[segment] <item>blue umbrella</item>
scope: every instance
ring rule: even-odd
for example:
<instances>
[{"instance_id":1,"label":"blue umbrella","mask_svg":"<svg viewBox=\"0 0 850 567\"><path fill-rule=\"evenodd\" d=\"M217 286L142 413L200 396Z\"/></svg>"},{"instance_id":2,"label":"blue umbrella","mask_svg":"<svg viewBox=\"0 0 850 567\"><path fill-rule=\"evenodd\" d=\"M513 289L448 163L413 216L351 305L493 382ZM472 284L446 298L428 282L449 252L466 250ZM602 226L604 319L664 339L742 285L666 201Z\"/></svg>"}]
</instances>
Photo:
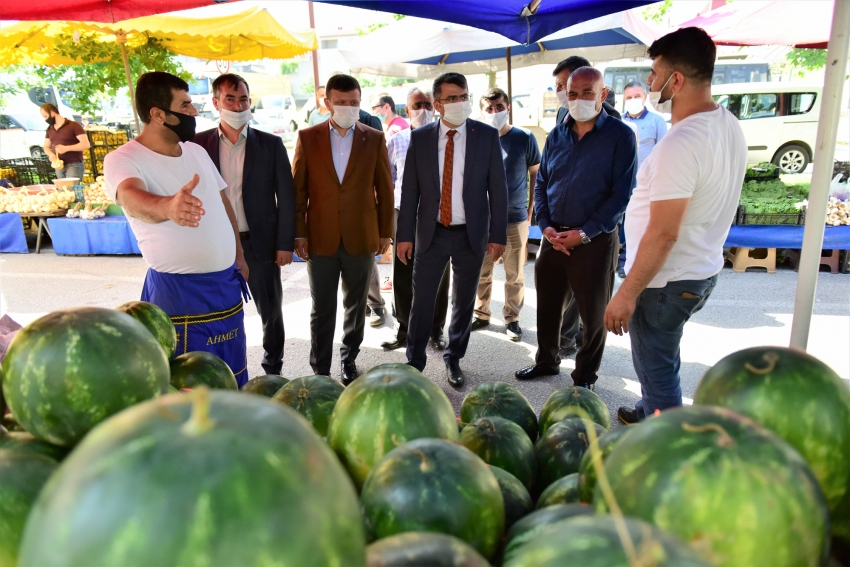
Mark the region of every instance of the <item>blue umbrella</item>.
<instances>
[{"instance_id":1,"label":"blue umbrella","mask_svg":"<svg viewBox=\"0 0 850 567\"><path fill-rule=\"evenodd\" d=\"M605 15L652 3L652 0L531 0L450 0L318 0L328 3L420 17L466 25L495 32L522 44L529 45L561 29Z\"/></svg>"}]
</instances>

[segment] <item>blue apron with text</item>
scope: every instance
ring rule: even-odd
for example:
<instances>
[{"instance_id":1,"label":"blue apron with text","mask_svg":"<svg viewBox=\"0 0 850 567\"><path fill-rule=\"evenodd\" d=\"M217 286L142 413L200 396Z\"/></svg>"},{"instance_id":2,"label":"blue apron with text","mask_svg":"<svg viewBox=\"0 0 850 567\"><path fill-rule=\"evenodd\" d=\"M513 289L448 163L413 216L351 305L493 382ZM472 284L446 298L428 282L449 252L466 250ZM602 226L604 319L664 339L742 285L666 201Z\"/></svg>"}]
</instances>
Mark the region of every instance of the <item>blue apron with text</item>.
<instances>
[{"instance_id":1,"label":"blue apron with text","mask_svg":"<svg viewBox=\"0 0 850 567\"><path fill-rule=\"evenodd\" d=\"M168 314L175 326L177 334L177 347L175 356L194 351L206 351L216 355L226 362L233 372L240 387L248 381L247 364L247 345L244 326L243 298L247 302L250 298L246 282L234 264L231 268L217 272L197 274L176 274L159 272L149 267L140 300L156 304Z\"/></svg>"}]
</instances>

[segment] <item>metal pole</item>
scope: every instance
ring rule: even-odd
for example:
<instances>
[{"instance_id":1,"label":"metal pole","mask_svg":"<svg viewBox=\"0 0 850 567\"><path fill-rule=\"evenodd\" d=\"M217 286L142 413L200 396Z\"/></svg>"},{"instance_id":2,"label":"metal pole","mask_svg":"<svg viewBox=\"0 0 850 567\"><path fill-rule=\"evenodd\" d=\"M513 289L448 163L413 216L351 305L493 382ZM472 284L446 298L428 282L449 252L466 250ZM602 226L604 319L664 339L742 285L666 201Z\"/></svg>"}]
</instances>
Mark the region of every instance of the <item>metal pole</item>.
<instances>
[{"instance_id":1,"label":"metal pole","mask_svg":"<svg viewBox=\"0 0 850 567\"><path fill-rule=\"evenodd\" d=\"M141 127L136 108L133 83L126 48L126 36L122 31L115 35L120 46L125 70L132 110L137 130L137 135L141 133Z\"/></svg>"},{"instance_id":2,"label":"metal pole","mask_svg":"<svg viewBox=\"0 0 850 567\"><path fill-rule=\"evenodd\" d=\"M318 53L317 49L313 49L311 54L314 83L314 97L317 96L318 89L320 85L319 80ZM310 28L315 31L315 22L313 1L308 2L309 20ZM318 107L318 99L317 102L317 109Z\"/></svg>"},{"instance_id":3,"label":"metal pole","mask_svg":"<svg viewBox=\"0 0 850 567\"><path fill-rule=\"evenodd\" d=\"M790 343L791 348L806 351L816 291L825 226L829 188L831 181L841 103L841 96L850 45L850 0L835 0L832 25L828 47L824 86L816 140L815 155L798 276Z\"/></svg>"},{"instance_id":4,"label":"metal pole","mask_svg":"<svg viewBox=\"0 0 850 567\"><path fill-rule=\"evenodd\" d=\"M509 99L508 101L510 105L509 118L509 123L513 123L512 91L512 70L511 51L511 47L507 47L506 50L507 78L508 97Z\"/></svg>"}]
</instances>

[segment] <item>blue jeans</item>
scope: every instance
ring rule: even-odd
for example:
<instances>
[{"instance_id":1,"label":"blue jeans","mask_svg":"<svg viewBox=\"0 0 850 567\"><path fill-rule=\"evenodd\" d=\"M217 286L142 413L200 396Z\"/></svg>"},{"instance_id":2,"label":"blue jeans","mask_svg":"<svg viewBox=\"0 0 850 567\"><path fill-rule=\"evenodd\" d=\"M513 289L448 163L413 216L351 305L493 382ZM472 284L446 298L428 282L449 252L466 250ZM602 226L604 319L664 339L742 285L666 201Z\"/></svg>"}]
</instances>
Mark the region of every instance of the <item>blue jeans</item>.
<instances>
[{"instance_id":1,"label":"blue jeans","mask_svg":"<svg viewBox=\"0 0 850 567\"><path fill-rule=\"evenodd\" d=\"M77 162L75 163L67 163L63 169L56 170L57 178L61 179L68 178L78 178L81 185L85 170L85 166L83 162Z\"/></svg>"},{"instance_id":2,"label":"blue jeans","mask_svg":"<svg viewBox=\"0 0 850 567\"><path fill-rule=\"evenodd\" d=\"M669 282L664 288L646 288L637 299L636 309L630 320L629 329L633 362L641 387L642 398L635 406L640 420L656 411L683 405L679 373L680 367L680 344L684 326L691 316L702 308L716 285L717 279L716 275L704 280L686 280Z\"/></svg>"}]
</instances>

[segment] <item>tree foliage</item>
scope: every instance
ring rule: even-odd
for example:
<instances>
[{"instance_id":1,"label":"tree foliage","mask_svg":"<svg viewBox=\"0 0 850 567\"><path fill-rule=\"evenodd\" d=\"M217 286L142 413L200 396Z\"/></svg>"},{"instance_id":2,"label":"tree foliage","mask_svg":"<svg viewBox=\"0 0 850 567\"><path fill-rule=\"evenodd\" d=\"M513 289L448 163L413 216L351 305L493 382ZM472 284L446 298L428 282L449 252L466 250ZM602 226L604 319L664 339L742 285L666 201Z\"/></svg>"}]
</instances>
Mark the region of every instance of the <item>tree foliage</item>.
<instances>
[{"instance_id":1,"label":"tree foliage","mask_svg":"<svg viewBox=\"0 0 850 567\"><path fill-rule=\"evenodd\" d=\"M280 66L280 71L282 75L289 75L297 73L299 68L299 61L283 61Z\"/></svg>"},{"instance_id":2,"label":"tree foliage","mask_svg":"<svg viewBox=\"0 0 850 567\"><path fill-rule=\"evenodd\" d=\"M642 12L644 19L659 24L663 23L665 16L672 6L673 2L672 0L665 0L651 5Z\"/></svg>"},{"instance_id":3,"label":"tree foliage","mask_svg":"<svg viewBox=\"0 0 850 567\"><path fill-rule=\"evenodd\" d=\"M359 36L366 35L375 31L390 24L392 22L381 22L367 25L365 28L357 28L356 30ZM393 21L397 21L402 19L406 16L402 14L392 14Z\"/></svg>"},{"instance_id":4,"label":"tree foliage","mask_svg":"<svg viewBox=\"0 0 850 567\"><path fill-rule=\"evenodd\" d=\"M823 49L801 48L794 48L786 54L786 59L791 65L794 68L805 71L812 71L820 69L824 67L826 62L827 51Z\"/></svg>"}]
</instances>

